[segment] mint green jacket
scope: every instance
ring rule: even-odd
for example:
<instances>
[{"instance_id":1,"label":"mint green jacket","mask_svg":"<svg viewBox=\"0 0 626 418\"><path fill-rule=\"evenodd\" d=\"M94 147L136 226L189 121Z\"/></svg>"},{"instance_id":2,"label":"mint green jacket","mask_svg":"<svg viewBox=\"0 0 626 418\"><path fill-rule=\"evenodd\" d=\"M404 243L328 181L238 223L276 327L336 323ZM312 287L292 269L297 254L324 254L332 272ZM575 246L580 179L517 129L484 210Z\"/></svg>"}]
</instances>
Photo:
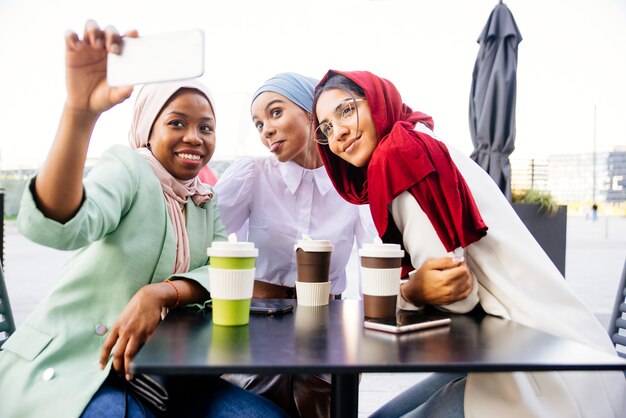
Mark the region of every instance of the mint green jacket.
<instances>
[{"instance_id":1,"label":"mint green jacket","mask_svg":"<svg viewBox=\"0 0 626 418\"><path fill-rule=\"evenodd\" d=\"M143 286L169 278L174 268L176 244L173 228L168 216L160 183L151 168L139 154L127 147L116 145L103 155L84 181L85 198L77 214L64 225L46 218L36 206L29 188L24 194L17 222L20 232L33 241L56 249L75 250L49 293L28 318L5 343L0 352L0 416L6 418L45 417L78 417L107 376L111 367L111 359L103 372L99 368L98 362L102 345L110 329L133 295ZM226 240L215 198L198 208L190 200L186 207L187 227L191 257L190 272L176 276L196 280L208 289L207 249L213 240Z\"/></svg>"}]
</instances>

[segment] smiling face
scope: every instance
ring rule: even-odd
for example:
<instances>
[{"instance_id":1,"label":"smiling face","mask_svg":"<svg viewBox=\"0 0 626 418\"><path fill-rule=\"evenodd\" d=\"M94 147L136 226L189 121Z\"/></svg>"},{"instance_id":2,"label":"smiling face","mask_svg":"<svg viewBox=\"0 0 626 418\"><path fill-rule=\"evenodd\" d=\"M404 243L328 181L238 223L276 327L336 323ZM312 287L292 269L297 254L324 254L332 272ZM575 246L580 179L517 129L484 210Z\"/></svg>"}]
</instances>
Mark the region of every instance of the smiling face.
<instances>
[{"instance_id":1,"label":"smiling face","mask_svg":"<svg viewBox=\"0 0 626 418\"><path fill-rule=\"evenodd\" d=\"M188 89L182 89L172 96L163 108L154 122L148 142L153 155L170 174L181 180L189 180L196 176L204 165L208 163L214 152L216 140L215 135L215 117L211 106L207 98L196 90Z\"/></svg>"},{"instance_id":2,"label":"smiling face","mask_svg":"<svg viewBox=\"0 0 626 418\"><path fill-rule=\"evenodd\" d=\"M353 98L349 93L341 89L330 89L322 92L317 101L315 109L319 124L328 123L332 125L332 135L328 146L333 153L344 160L357 167L363 167L367 166L378 143L377 131L373 122L367 100L359 100L356 104L358 115L346 122L336 123L336 111L340 106ZM363 97L353 96L357 99L364 99Z\"/></svg>"},{"instance_id":3,"label":"smiling face","mask_svg":"<svg viewBox=\"0 0 626 418\"><path fill-rule=\"evenodd\" d=\"M308 113L291 101L280 94L267 91L257 96L251 107L252 120L260 136L262 142L276 157L281 162L293 161L303 167L311 168L322 166L314 141L309 140L311 133L311 121Z\"/></svg>"}]
</instances>

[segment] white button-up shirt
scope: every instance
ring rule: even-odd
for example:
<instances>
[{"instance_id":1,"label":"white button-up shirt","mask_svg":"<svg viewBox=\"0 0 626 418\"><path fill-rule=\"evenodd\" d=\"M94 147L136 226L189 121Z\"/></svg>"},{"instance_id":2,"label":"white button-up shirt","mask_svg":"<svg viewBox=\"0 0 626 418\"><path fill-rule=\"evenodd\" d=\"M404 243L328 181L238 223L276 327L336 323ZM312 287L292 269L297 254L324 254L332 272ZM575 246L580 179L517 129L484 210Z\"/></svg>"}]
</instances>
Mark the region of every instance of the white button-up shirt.
<instances>
[{"instance_id":1,"label":"white button-up shirt","mask_svg":"<svg viewBox=\"0 0 626 418\"><path fill-rule=\"evenodd\" d=\"M305 169L293 162L281 163L273 157L245 157L233 163L220 178L215 187L221 217L229 233L237 232L240 239L254 242L259 251L259 256L256 262L256 279L293 288L296 284L296 266L294 244L305 234L314 239L329 239L334 246L330 268L331 294L341 294L346 288L346 267L355 242L360 247L361 243L373 241L376 231L367 205L353 205L343 200L335 190L324 168ZM350 276L359 278L358 273Z\"/></svg>"}]
</instances>

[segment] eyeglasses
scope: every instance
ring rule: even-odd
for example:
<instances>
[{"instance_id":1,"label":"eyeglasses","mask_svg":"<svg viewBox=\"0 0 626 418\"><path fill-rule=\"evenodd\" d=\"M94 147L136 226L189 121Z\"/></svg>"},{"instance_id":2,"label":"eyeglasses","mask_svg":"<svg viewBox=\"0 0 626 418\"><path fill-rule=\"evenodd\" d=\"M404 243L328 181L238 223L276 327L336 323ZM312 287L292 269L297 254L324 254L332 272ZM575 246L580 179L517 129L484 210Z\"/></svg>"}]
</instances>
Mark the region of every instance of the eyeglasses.
<instances>
[{"instance_id":1,"label":"eyeglasses","mask_svg":"<svg viewBox=\"0 0 626 418\"><path fill-rule=\"evenodd\" d=\"M352 120L356 114L357 125L358 127L358 115L357 102L365 101L365 99L359 99L349 98L340 102L336 107L331 116L331 122L325 122L320 124L315 131L315 139L319 144L326 145L330 144L334 139L334 135L333 122L340 126L344 126L352 122Z\"/></svg>"}]
</instances>

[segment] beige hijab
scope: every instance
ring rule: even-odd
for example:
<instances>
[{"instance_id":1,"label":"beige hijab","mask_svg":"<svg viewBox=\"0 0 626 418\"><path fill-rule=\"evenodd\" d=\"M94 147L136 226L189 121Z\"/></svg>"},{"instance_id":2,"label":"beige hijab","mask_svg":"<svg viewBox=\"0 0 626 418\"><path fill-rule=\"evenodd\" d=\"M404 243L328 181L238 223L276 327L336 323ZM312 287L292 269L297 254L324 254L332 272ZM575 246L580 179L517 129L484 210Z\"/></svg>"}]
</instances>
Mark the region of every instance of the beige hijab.
<instances>
[{"instance_id":1,"label":"beige hijab","mask_svg":"<svg viewBox=\"0 0 626 418\"><path fill-rule=\"evenodd\" d=\"M138 151L152 167L162 186L168 212L177 240L177 248L176 259L173 273L187 272L190 265L190 256L189 245L184 216L180 205L186 203L189 196L197 207L210 200L213 196L211 191L202 184L198 177L188 180L179 180L172 176L153 155L147 147L149 136L153 125L161 110L169 99L181 88L188 88L197 90L208 99L213 111L215 110L208 88L195 79L186 80L171 82L148 84L143 86L138 93L135 104L129 138L130 146Z\"/></svg>"}]
</instances>

